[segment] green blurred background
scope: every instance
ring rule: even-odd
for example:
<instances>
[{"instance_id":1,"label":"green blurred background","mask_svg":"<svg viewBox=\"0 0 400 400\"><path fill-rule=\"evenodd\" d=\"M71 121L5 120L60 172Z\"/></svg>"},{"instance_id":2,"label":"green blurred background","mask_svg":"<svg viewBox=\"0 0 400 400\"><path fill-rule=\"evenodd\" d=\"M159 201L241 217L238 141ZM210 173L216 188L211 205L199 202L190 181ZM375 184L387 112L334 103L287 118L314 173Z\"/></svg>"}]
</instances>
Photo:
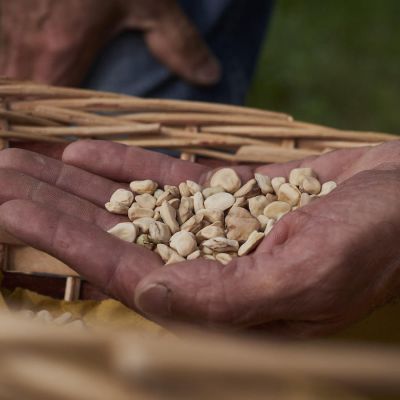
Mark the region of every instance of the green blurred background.
<instances>
[{"instance_id":1,"label":"green blurred background","mask_svg":"<svg viewBox=\"0 0 400 400\"><path fill-rule=\"evenodd\" d=\"M297 119L329 125L340 128L400 133L400 115L399 111L400 93L400 0L328 0L324 1L318 0L297 1L293 0L278 0L275 11L259 62L256 75L247 101L248 105L288 112Z\"/></svg>"}]
</instances>

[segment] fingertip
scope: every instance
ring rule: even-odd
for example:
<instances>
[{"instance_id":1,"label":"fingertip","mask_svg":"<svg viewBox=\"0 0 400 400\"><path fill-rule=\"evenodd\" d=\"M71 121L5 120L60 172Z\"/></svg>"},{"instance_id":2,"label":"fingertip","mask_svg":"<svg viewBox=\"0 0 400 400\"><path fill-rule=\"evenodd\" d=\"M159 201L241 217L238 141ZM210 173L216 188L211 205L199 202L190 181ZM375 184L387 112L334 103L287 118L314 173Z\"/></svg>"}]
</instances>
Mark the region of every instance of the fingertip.
<instances>
[{"instance_id":1,"label":"fingertip","mask_svg":"<svg viewBox=\"0 0 400 400\"><path fill-rule=\"evenodd\" d=\"M218 60L213 56L209 55L206 60L193 70L192 75L192 80L196 83L200 85L212 85L216 84L221 80L222 74L222 68Z\"/></svg>"},{"instance_id":2,"label":"fingertip","mask_svg":"<svg viewBox=\"0 0 400 400\"><path fill-rule=\"evenodd\" d=\"M169 295L171 291L168 287L163 284L154 283L150 283L140 284L140 282L135 291L135 304L138 309L144 314L153 317L162 318L166 318L170 317L171 313L171 306L170 302Z\"/></svg>"},{"instance_id":3,"label":"fingertip","mask_svg":"<svg viewBox=\"0 0 400 400\"><path fill-rule=\"evenodd\" d=\"M95 141L91 139L82 139L74 142L68 145L64 150L62 156L62 161L67 162L72 162L78 158L85 155L87 152L91 150L92 145Z\"/></svg>"}]
</instances>

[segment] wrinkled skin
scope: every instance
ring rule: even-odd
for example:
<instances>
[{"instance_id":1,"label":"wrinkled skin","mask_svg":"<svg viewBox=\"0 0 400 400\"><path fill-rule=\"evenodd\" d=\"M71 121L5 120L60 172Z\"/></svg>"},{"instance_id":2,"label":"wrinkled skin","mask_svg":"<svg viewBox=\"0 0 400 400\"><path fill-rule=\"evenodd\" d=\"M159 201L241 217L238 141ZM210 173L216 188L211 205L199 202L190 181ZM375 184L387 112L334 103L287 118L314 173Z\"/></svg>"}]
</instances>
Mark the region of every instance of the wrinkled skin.
<instances>
[{"instance_id":1,"label":"wrinkled skin","mask_svg":"<svg viewBox=\"0 0 400 400\"><path fill-rule=\"evenodd\" d=\"M287 176L290 169L299 166L311 166L323 181L334 180L340 185L331 194L283 217L252 255L233 260L227 266L208 260L196 260L163 267L157 255L142 247L124 242L103 231L126 217L108 214L102 207L115 189L134 179L152 179L164 184L176 184L187 179L205 183L212 172L208 167L170 158L161 154L103 141L80 141L67 147L63 154L63 162L20 149L10 149L0 152L0 226L15 238L58 257L103 290L126 304L159 321L182 321L202 325L221 326L233 329L244 328L264 329L268 332L305 337L333 332L363 317L377 307L393 300L400 294L400 206L400 142L391 142L376 147L342 150L292 163L259 167L257 171L273 176ZM248 167L235 167L244 183L255 171Z\"/></svg>"},{"instance_id":2,"label":"wrinkled skin","mask_svg":"<svg viewBox=\"0 0 400 400\"><path fill-rule=\"evenodd\" d=\"M27 79L50 84L67 85L80 85L91 64L104 45L119 33L125 30L130 29L142 31L147 45L154 56L174 72L190 82L202 85L212 84L219 80L220 72L219 65L206 46L194 26L184 14L175 0L11 0L1 2L0 25L0 75L21 79Z\"/></svg>"}]
</instances>

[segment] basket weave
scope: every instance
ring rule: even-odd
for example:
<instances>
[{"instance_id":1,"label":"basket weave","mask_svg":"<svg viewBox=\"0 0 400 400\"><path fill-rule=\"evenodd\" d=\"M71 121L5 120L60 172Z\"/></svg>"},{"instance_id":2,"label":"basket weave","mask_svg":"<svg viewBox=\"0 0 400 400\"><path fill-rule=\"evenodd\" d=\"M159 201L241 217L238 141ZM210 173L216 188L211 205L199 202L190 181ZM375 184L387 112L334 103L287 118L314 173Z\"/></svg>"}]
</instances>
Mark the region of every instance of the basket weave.
<instances>
[{"instance_id":1,"label":"basket weave","mask_svg":"<svg viewBox=\"0 0 400 400\"><path fill-rule=\"evenodd\" d=\"M134 331L118 331L99 328L88 331L72 331L65 328L25 321L0 313L0 355L2 362L0 378L0 398L4 399L109 400L141 399L146 400L222 399L237 400L334 400L398 399L400 392L400 352L398 348L378 346L352 346L340 344L322 344L275 342L265 340L261 342L182 331L179 339L171 336L158 337L150 336L145 337Z\"/></svg>"},{"instance_id":2,"label":"basket weave","mask_svg":"<svg viewBox=\"0 0 400 400\"><path fill-rule=\"evenodd\" d=\"M143 99L130 96L77 89L54 87L33 83L0 79L0 149L12 145L17 146L20 141L35 141L66 144L72 140L83 138L103 138L130 145L152 148L172 148L179 152L182 159L194 161L199 156L235 163L260 163L283 162L302 158L335 149L372 145L398 138L393 135L383 133L346 131L295 120L287 114L235 106L173 100ZM79 281L74 278L75 273L57 260L30 248L9 246L6 266L9 270L30 273L47 273L69 277L66 287L66 298L71 300L78 289Z\"/></svg>"}]
</instances>

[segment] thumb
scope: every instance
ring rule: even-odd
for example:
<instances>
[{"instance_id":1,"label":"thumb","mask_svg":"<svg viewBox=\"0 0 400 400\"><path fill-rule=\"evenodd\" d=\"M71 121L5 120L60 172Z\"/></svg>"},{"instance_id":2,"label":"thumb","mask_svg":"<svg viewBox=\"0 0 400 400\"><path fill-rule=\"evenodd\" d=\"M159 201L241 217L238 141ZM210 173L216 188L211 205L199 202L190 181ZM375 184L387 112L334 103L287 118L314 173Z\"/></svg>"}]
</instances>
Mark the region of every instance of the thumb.
<instances>
[{"instance_id":1,"label":"thumb","mask_svg":"<svg viewBox=\"0 0 400 400\"><path fill-rule=\"evenodd\" d=\"M167 9L158 17L157 22L153 27L144 33L146 42L153 55L157 58L171 70L184 79L194 84L201 85L211 85L216 83L220 80L221 74L221 68L219 63L207 46L193 24L186 16L178 5L174 4Z\"/></svg>"},{"instance_id":2,"label":"thumb","mask_svg":"<svg viewBox=\"0 0 400 400\"><path fill-rule=\"evenodd\" d=\"M236 258L225 266L217 262L204 259L200 259L156 269L142 279L135 290L135 305L145 314L156 320L171 320L216 326L249 327L276 320L281 318L287 305L285 297L288 292L288 280L282 279L282 262L278 253L271 250L274 245L263 243L260 250L249 256Z\"/></svg>"}]
</instances>

